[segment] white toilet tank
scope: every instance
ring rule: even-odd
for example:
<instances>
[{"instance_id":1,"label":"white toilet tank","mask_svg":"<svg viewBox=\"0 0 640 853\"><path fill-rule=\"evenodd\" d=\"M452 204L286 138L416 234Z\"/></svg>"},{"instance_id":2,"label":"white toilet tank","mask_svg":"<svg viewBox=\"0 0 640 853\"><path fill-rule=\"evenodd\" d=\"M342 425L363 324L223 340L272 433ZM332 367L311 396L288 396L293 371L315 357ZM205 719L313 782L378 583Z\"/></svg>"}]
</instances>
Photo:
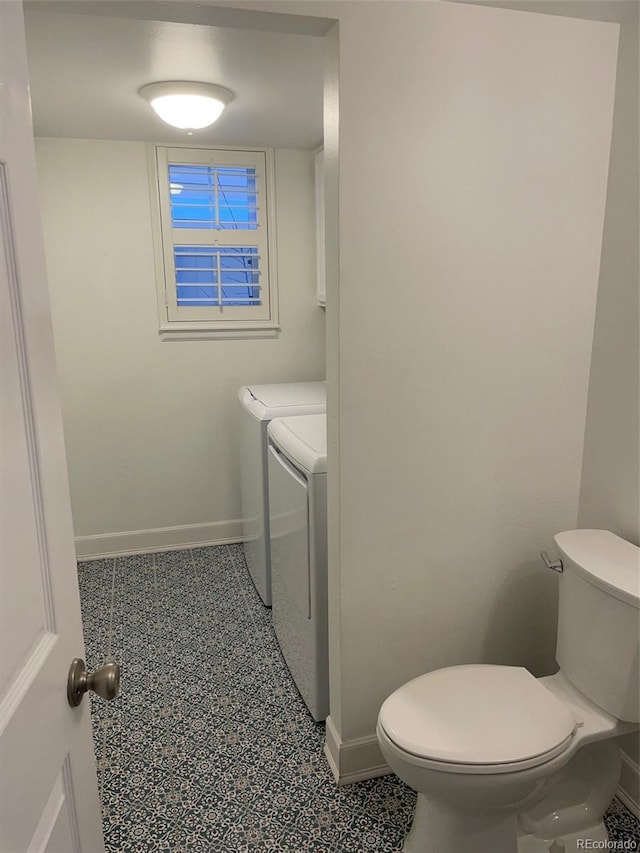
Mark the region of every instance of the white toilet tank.
<instances>
[{"instance_id":1,"label":"white toilet tank","mask_svg":"<svg viewBox=\"0 0 640 853\"><path fill-rule=\"evenodd\" d=\"M556 656L562 672L578 689L596 704L621 721L640 722L640 548L605 530L574 530L557 534L554 538L562 557L563 571L560 577L558 627Z\"/></svg>"}]
</instances>

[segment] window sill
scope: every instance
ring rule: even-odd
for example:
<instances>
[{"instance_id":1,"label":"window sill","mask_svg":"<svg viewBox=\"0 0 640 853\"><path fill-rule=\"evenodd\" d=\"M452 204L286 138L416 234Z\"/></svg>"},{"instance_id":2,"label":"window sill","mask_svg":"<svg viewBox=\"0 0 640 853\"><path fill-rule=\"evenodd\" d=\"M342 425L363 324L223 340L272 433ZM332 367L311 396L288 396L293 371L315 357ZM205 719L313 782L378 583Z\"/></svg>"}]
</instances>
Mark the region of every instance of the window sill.
<instances>
[{"instance_id":1,"label":"window sill","mask_svg":"<svg viewBox=\"0 0 640 853\"><path fill-rule=\"evenodd\" d=\"M216 327L209 324L179 323L173 323L169 325L162 325L158 328L161 341L223 340L238 339L273 339L278 337L280 332L280 326L276 324L262 324L254 327L237 324L232 327Z\"/></svg>"}]
</instances>

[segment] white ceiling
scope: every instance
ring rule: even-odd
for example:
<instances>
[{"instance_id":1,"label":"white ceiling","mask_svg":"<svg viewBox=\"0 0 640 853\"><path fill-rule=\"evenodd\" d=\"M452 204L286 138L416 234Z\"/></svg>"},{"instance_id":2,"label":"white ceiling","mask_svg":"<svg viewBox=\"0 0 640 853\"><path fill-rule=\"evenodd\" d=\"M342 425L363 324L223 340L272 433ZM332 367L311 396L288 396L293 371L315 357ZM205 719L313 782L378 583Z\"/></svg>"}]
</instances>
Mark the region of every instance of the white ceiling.
<instances>
[{"instance_id":1,"label":"white ceiling","mask_svg":"<svg viewBox=\"0 0 640 853\"><path fill-rule=\"evenodd\" d=\"M25 18L35 135L46 136L165 142L189 141L209 144L314 148L322 142L323 38L253 30L51 11L26 7ZM215 124L190 136L163 123L137 93L142 85L165 80L195 80L219 84L234 91L235 98Z\"/></svg>"}]
</instances>

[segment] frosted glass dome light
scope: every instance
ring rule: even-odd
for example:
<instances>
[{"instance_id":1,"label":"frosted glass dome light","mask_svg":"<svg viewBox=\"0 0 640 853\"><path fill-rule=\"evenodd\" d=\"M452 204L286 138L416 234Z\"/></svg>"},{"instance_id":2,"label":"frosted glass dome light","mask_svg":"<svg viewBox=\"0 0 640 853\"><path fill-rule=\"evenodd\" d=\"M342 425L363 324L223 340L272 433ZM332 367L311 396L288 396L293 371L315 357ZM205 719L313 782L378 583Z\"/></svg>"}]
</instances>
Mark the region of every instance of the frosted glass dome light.
<instances>
[{"instance_id":1,"label":"frosted glass dome light","mask_svg":"<svg viewBox=\"0 0 640 853\"><path fill-rule=\"evenodd\" d=\"M235 97L231 91L216 85L207 83L174 81L149 84L139 89L139 94L148 101L154 110L163 121L177 128L188 130L202 129L212 124L218 119L225 107Z\"/></svg>"}]
</instances>

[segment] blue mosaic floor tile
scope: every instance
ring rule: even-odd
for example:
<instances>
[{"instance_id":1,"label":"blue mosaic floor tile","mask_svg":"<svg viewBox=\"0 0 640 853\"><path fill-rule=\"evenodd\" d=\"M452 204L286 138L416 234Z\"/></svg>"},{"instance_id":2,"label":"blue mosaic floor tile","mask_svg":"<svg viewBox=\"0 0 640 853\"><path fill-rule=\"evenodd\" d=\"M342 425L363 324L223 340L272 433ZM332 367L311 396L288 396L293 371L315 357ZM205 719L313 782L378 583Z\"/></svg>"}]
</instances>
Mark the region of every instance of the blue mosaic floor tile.
<instances>
[{"instance_id":1,"label":"blue mosaic floor tile","mask_svg":"<svg viewBox=\"0 0 640 853\"><path fill-rule=\"evenodd\" d=\"M90 667L115 659L122 667L121 696L109 704L92 697L91 708L107 853L399 853L412 818L416 795L393 775L337 788L323 754L324 726L313 722L287 670L272 628L270 611L262 605L248 574L240 544L91 561L79 564L79 579L87 656ZM616 800L605 817L612 840L640 840L639 822Z\"/></svg>"}]
</instances>

